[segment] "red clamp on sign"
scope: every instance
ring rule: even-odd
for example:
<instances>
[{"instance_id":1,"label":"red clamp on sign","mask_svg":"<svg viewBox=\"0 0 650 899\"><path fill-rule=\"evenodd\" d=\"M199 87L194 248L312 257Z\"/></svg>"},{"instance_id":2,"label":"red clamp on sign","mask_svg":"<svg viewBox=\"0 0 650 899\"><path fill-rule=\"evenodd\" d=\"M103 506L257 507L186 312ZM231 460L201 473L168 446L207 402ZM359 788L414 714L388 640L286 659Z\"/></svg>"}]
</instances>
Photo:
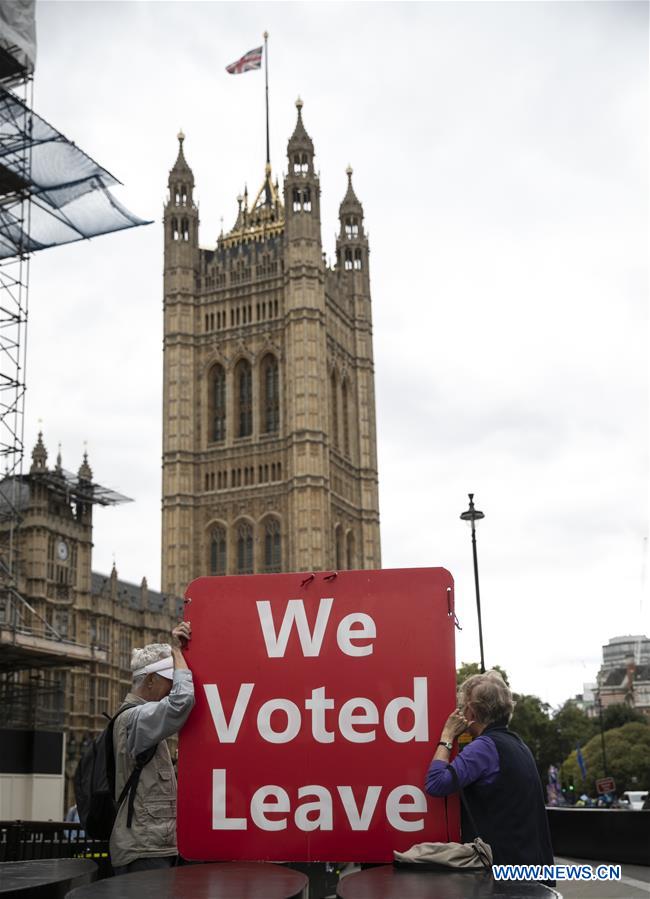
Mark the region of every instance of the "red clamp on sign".
<instances>
[{"instance_id":1,"label":"red clamp on sign","mask_svg":"<svg viewBox=\"0 0 650 899\"><path fill-rule=\"evenodd\" d=\"M318 572L307 583L304 573L197 579L187 588L193 602L185 606L185 619L192 622L192 637L186 656L194 677L196 705L179 738L178 845L183 857L196 860L391 861L393 849L405 849L416 842L459 839L457 802L449 802L449 822L445 820L444 800L427 797L422 789L425 775L444 721L455 706L454 618L448 615L448 589L454 581L444 568L339 572L335 579Z\"/></svg>"}]
</instances>

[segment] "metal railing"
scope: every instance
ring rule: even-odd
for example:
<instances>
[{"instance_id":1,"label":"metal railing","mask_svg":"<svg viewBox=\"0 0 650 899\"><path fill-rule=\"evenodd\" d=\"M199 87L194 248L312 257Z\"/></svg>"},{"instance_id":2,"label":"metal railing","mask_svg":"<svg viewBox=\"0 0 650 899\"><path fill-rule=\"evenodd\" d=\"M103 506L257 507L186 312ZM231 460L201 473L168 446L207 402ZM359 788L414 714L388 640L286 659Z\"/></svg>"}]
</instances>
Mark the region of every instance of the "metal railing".
<instances>
[{"instance_id":1,"label":"metal railing","mask_svg":"<svg viewBox=\"0 0 650 899\"><path fill-rule=\"evenodd\" d=\"M98 866L99 879L113 875L109 856L108 841L96 840L86 836L81 824L69 822L9 821L0 821L0 862L13 861L29 861L39 859L70 858L85 858L93 860Z\"/></svg>"}]
</instances>

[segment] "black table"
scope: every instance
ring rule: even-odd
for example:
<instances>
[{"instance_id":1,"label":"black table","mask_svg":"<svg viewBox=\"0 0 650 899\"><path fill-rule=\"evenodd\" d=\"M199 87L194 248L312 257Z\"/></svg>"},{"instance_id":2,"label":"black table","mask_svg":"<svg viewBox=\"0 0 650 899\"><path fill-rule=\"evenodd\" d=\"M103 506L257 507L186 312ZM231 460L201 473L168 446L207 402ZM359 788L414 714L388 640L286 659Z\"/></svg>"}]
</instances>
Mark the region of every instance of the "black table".
<instances>
[{"instance_id":1,"label":"black table","mask_svg":"<svg viewBox=\"0 0 650 899\"><path fill-rule=\"evenodd\" d=\"M451 873L397 869L392 866L381 866L345 876L338 884L337 895L341 899L552 899L561 895L554 890L535 882L496 882L490 874L465 872Z\"/></svg>"},{"instance_id":2,"label":"black table","mask_svg":"<svg viewBox=\"0 0 650 899\"><path fill-rule=\"evenodd\" d=\"M0 863L0 896L5 899L63 899L70 890L93 881L97 874L97 866L92 860L61 858L59 859L43 859Z\"/></svg>"},{"instance_id":3,"label":"black table","mask_svg":"<svg viewBox=\"0 0 650 899\"><path fill-rule=\"evenodd\" d=\"M69 899L307 899L308 878L303 874L280 865L250 862L233 862L192 865L121 875L75 889L69 895Z\"/></svg>"}]
</instances>

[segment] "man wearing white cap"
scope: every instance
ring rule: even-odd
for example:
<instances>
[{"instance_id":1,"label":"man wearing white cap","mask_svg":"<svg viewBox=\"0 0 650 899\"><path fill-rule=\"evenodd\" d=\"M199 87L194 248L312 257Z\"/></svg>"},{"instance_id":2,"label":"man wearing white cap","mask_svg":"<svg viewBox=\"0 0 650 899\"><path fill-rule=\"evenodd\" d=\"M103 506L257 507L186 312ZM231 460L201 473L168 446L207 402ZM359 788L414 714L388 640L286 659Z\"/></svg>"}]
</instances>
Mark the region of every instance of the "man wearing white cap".
<instances>
[{"instance_id":1,"label":"man wearing white cap","mask_svg":"<svg viewBox=\"0 0 650 899\"><path fill-rule=\"evenodd\" d=\"M121 803L110 839L111 861L116 874L173 866L177 857L176 832L176 778L166 738L178 732L184 725L194 704L193 680L181 650L181 640L189 640L192 635L190 622L182 622L172 630L172 644L153 644L133 650L131 664L133 681L122 707L131 705L115 719L113 738L115 757L115 797L117 801L135 768L141 768L136 788Z\"/></svg>"}]
</instances>

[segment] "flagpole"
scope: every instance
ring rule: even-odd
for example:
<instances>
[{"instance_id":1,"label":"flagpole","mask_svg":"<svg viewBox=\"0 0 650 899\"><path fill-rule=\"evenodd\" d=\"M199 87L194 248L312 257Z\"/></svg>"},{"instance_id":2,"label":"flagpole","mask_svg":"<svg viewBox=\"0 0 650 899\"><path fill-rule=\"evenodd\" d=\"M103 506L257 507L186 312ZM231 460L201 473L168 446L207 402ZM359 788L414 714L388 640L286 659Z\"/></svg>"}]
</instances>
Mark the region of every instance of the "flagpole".
<instances>
[{"instance_id":1,"label":"flagpole","mask_svg":"<svg viewBox=\"0 0 650 899\"><path fill-rule=\"evenodd\" d=\"M269 103L268 80L268 32L264 31L264 50L265 72L265 86L266 108L266 161L268 167L270 164L270 150L269 127Z\"/></svg>"}]
</instances>

